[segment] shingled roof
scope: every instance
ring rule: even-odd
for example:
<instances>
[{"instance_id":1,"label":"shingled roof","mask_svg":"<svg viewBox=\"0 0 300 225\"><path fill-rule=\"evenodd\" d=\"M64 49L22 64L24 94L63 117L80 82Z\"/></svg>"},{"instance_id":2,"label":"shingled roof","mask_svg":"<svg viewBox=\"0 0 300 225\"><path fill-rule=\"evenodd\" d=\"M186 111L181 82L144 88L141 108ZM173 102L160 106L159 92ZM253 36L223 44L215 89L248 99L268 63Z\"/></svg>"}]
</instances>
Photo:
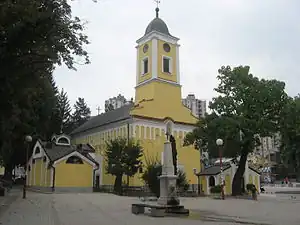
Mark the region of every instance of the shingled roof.
<instances>
[{"instance_id":1,"label":"shingled roof","mask_svg":"<svg viewBox=\"0 0 300 225\"><path fill-rule=\"evenodd\" d=\"M130 111L134 104L132 103L129 104L124 106L108 112L101 114L97 116L93 117L85 123L70 133L73 135L79 133L98 127L115 122L121 121L124 120L131 118L130 113Z\"/></svg>"},{"instance_id":2,"label":"shingled roof","mask_svg":"<svg viewBox=\"0 0 300 225\"><path fill-rule=\"evenodd\" d=\"M198 172L198 176L214 175L216 175L220 173L220 165L215 165L211 166L207 168L203 169L205 170L199 173ZM230 165L228 164L223 166L223 171L224 171L230 168Z\"/></svg>"},{"instance_id":3,"label":"shingled roof","mask_svg":"<svg viewBox=\"0 0 300 225\"><path fill-rule=\"evenodd\" d=\"M98 163L87 153L94 153L95 151L92 146L88 145L89 144L75 145L58 145L52 142L44 142L40 141L40 142L44 149L46 154L49 158L51 162L53 162L60 159L69 154L76 151L78 152L90 160L98 165Z\"/></svg>"}]
</instances>

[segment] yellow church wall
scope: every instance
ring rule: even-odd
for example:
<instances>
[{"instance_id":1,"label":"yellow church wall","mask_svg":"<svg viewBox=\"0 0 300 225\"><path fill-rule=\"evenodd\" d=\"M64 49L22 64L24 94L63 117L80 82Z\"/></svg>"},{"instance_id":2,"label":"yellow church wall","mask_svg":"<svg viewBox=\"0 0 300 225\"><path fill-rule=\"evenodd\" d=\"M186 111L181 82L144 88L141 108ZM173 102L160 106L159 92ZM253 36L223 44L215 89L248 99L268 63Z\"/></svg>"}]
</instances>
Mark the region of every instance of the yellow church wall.
<instances>
[{"instance_id":1,"label":"yellow church wall","mask_svg":"<svg viewBox=\"0 0 300 225\"><path fill-rule=\"evenodd\" d=\"M139 75L138 82L140 83L150 79L152 74L152 41L148 41L143 45L138 48L138 69L139 67L138 71ZM142 74L142 66L143 66L142 62L145 57L148 57L148 73L144 74ZM143 49L146 44L149 46L148 49L149 50L145 53L144 54Z\"/></svg>"},{"instance_id":2,"label":"yellow church wall","mask_svg":"<svg viewBox=\"0 0 300 225\"><path fill-rule=\"evenodd\" d=\"M66 160L64 160L56 164L55 169L55 187L93 187L93 166L83 160L83 164L66 164Z\"/></svg>"},{"instance_id":3,"label":"yellow church wall","mask_svg":"<svg viewBox=\"0 0 300 225\"><path fill-rule=\"evenodd\" d=\"M157 61L158 69L158 77L163 79L175 82L177 82L177 74L176 50L176 45L168 43L169 44L171 48L170 52L168 52L164 51L163 46L166 42L161 40L158 40L158 59L157 57L158 63ZM170 57L172 62L172 72L171 74L163 72L163 57L165 56Z\"/></svg>"},{"instance_id":4,"label":"yellow church wall","mask_svg":"<svg viewBox=\"0 0 300 225\"><path fill-rule=\"evenodd\" d=\"M132 109L130 114L133 116L138 116L152 118L161 119L161 120L165 119L166 115L171 118L176 122L191 124L197 124L198 118L194 117L189 109L184 106L181 101L181 90L180 86L178 86L166 83L163 83L155 81L151 81L151 83L136 88L136 103L138 106ZM142 101L144 99L147 101Z\"/></svg>"},{"instance_id":5,"label":"yellow church wall","mask_svg":"<svg viewBox=\"0 0 300 225\"><path fill-rule=\"evenodd\" d=\"M249 184L253 184L253 179L251 173L249 176Z\"/></svg>"},{"instance_id":6,"label":"yellow church wall","mask_svg":"<svg viewBox=\"0 0 300 225\"><path fill-rule=\"evenodd\" d=\"M208 193L207 185L207 181L205 176L203 176L199 179L202 179L200 180L202 187L202 189L204 193Z\"/></svg>"},{"instance_id":7,"label":"yellow church wall","mask_svg":"<svg viewBox=\"0 0 300 225\"><path fill-rule=\"evenodd\" d=\"M43 158L36 158L34 164L30 165L30 170L28 173L28 179L27 184L31 186L48 187L52 186L51 185L51 173L50 169L46 166L44 160L43 162Z\"/></svg>"},{"instance_id":8,"label":"yellow church wall","mask_svg":"<svg viewBox=\"0 0 300 225\"><path fill-rule=\"evenodd\" d=\"M254 177L254 184L256 187L258 191L259 189L259 176L258 175Z\"/></svg>"},{"instance_id":9,"label":"yellow church wall","mask_svg":"<svg viewBox=\"0 0 300 225\"><path fill-rule=\"evenodd\" d=\"M5 169L5 167L0 166L0 175L4 175Z\"/></svg>"},{"instance_id":10,"label":"yellow church wall","mask_svg":"<svg viewBox=\"0 0 300 225\"><path fill-rule=\"evenodd\" d=\"M41 169L42 171L42 159L35 159L35 186L41 186L42 180L41 173L42 173Z\"/></svg>"},{"instance_id":11,"label":"yellow church wall","mask_svg":"<svg viewBox=\"0 0 300 225\"><path fill-rule=\"evenodd\" d=\"M231 194L232 192L231 177L231 175L227 174L225 177L225 190L226 194Z\"/></svg>"},{"instance_id":12,"label":"yellow church wall","mask_svg":"<svg viewBox=\"0 0 300 225\"><path fill-rule=\"evenodd\" d=\"M161 163L161 154L164 148L164 143L166 139L165 133L165 129L152 125L135 124L130 124L130 138L133 138L140 143L143 149L144 153L142 160L144 166L143 171L144 172L146 168L146 160L152 159L156 159ZM196 168L198 172L200 169L200 153L193 148L195 147L191 146L183 147L183 143L184 137L188 132L179 130L174 130L173 134L175 138L177 146L178 156L178 163L183 166L187 176L187 180L188 180L190 184L197 184L197 178L194 174L192 169ZM110 136L107 134L111 133L111 130L107 131L101 131L101 134L97 133L99 137L104 137L103 140L98 143L94 146L97 150L96 154L100 154L104 155L105 150L106 146L105 142L110 140ZM106 164L106 160L103 160L102 167L102 172L101 177L102 185L114 185L115 177L107 173L105 168ZM138 172L135 176L129 179L129 186L138 186L145 185L141 178L143 173ZM115 130L121 131L115 133L122 136L120 137L127 137L127 127L121 126L120 129L116 127ZM74 140L77 144L81 143L79 141L85 139L81 137ZM127 183L127 178L125 175L122 182ZM160 123L163 128L165 124ZM94 135L90 135L91 137L95 137ZM86 137L85 140L89 140ZM94 140L93 143L97 143Z\"/></svg>"},{"instance_id":13,"label":"yellow church wall","mask_svg":"<svg viewBox=\"0 0 300 225\"><path fill-rule=\"evenodd\" d=\"M46 173L46 177L45 186L47 187L51 187L52 178L51 175L51 169L49 168L47 168L45 172Z\"/></svg>"}]
</instances>

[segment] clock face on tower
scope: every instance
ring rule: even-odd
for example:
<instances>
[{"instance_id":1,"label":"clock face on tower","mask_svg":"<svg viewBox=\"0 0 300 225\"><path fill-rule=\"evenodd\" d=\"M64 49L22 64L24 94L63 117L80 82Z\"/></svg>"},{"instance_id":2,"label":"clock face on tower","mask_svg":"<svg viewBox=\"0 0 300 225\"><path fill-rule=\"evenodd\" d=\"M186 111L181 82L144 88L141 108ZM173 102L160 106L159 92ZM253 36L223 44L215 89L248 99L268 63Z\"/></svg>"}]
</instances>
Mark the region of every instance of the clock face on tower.
<instances>
[{"instance_id":1,"label":"clock face on tower","mask_svg":"<svg viewBox=\"0 0 300 225\"><path fill-rule=\"evenodd\" d=\"M164 43L163 47L165 52L170 52L171 48L169 44L168 43Z\"/></svg>"},{"instance_id":2,"label":"clock face on tower","mask_svg":"<svg viewBox=\"0 0 300 225\"><path fill-rule=\"evenodd\" d=\"M143 48L143 51L144 53L148 52L149 46L148 44L145 44Z\"/></svg>"}]
</instances>

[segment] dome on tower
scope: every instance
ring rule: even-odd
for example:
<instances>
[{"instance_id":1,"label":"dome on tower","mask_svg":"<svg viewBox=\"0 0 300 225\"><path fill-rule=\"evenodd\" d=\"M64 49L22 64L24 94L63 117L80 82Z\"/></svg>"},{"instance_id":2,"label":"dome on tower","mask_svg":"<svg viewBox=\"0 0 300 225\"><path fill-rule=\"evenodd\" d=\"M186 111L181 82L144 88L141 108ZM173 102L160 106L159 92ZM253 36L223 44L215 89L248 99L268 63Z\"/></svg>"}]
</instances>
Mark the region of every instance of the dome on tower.
<instances>
[{"instance_id":1,"label":"dome on tower","mask_svg":"<svg viewBox=\"0 0 300 225\"><path fill-rule=\"evenodd\" d=\"M169 30L166 24L163 20L158 17L159 9L160 8L156 8L156 18L153 19L149 24L146 29L145 35L146 35L151 32L153 31L157 31L163 34L170 35Z\"/></svg>"}]
</instances>

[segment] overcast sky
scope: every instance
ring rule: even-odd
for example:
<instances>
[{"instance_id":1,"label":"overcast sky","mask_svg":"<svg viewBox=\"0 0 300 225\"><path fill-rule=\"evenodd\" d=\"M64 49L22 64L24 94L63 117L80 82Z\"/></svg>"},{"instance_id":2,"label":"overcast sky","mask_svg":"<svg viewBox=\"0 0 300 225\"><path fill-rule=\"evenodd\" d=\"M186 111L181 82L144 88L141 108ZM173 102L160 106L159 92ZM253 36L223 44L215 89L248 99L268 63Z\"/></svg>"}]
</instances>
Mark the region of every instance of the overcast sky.
<instances>
[{"instance_id":1,"label":"overcast sky","mask_svg":"<svg viewBox=\"0 0 300 225\"><path fill-rule=\"evenodd\" d=\"M172 35L180 38L180 59L182 92L183 96L193 92L198 98L209 100L216 94L212 91L217 84L216 75L219 68L223 65L250 65L252 73L256 76L268 78L275 78L286 82L287 92L291 95L299 94L300 78L300 0L294 0L161 0L160 11L160 16L167 24ZM96 107L104 108L104 101L121 93L128 99L134 96L134 89L136 78L136 40L142 37L148 24L155 16L155 4L153 0L99 0L96 4L91 0L76 0L72 3L73 13L88 22L86 32L91 43L87 48L91 58L91 65L79 66L77 71L70 71L64 67L56 68L55 75L57 85L67 91L72 106L78 97L84 97L91 109L93 115L97 114Z\"/></svg>"}]
</instances>

